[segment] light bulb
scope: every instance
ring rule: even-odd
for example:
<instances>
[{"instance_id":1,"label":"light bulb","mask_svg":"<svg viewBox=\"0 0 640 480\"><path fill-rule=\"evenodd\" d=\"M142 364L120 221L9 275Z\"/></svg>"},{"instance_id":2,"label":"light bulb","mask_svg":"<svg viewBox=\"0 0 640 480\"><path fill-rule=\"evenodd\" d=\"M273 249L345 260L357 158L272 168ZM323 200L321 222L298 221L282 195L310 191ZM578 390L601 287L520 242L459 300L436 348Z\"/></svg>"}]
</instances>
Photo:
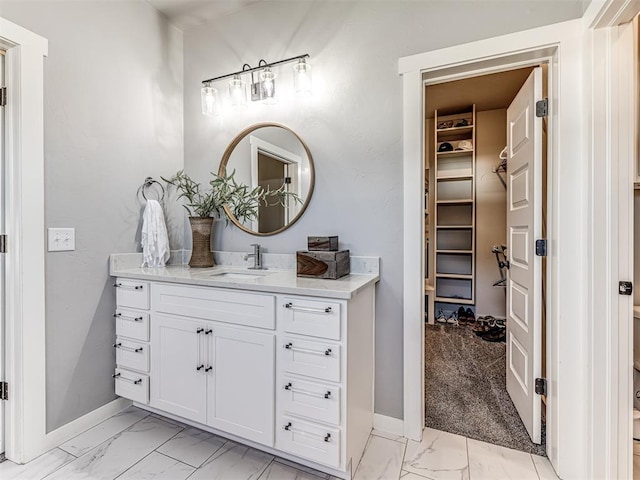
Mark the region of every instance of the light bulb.
<instances>
[{"instance_id":1,"label":"light bulb","mask_svg":"<svg viewBox=\"0 0 640 480\"><path fill-rule=\"evenodd\" d=\"M220 115L220 104L219 100L218 91L216 88L212 87L210 83L204 85L201 89L201 106L203 114L209 116L216 116Z\"/></svg>"},{"instance_id":2,"label":"light bulb","mask_svg":"<svg viewBox=\"0 0 640 480\"><path fill-rule=\"evenodd\" d=\"M306 64L306 59L302 58L303 59L299 59L298 63L294 65L294 88L297 95L303 96L307 96L312 94L311 86L312 87L310 68L311 70L311 66L307 63Z\"/></svg>"},{"instance_id":3,"label":"light bulb","mask_svg":"<svg viewBox=\"0 0 640 480\"><path fill-rule=\"evenodd\" d=\"M268 66L260 73L261 85L261 95L263 103L268 104L273 104L277 103L277 99L275 95L275 75Z\"/></svg>"},{"instance_id":4,"label":"light bulb","mask_svg":"<svg viewBox=\"0 0 640 480\"><path fill-rule=\"evenodd\" d=\"M240 75L234 75L233 79L229 83L229 91L231 99L231 105L239 107L247 107L247 97L246 86L245 82L241 79Z\"/></svg>"}]
</instances>

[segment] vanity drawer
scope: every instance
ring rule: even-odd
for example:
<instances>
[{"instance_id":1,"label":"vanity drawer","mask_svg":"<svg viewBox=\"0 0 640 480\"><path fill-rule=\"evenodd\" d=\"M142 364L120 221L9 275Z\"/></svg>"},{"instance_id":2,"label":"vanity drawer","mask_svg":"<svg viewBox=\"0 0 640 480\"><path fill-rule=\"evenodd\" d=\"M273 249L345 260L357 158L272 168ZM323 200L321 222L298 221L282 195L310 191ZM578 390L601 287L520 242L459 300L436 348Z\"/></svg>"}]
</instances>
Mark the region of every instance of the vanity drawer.
<instances>
[{"instance_id":1,"label":"vanity drawer","mask_svg":"<svg viewBox=\"0 0 640 480\"><path fill-rule=\"evenodd\" d=\"M340 346L326 342L309 341L291 337L284 337L282 348L282 369L288 372L336 382L340 382Z\"/></svg>"},{"instance_id":2,"label":"vanity drawer","mask_svg":"<svg viewBox=\"0 0 640 480\"><path fill-rule=\"evenodd\" d=\"M149 345L147 344L132 341L118 337L114 345L116 352L116 364L120 367L137 370L145 372L149 372L149 362L150 358L149 351Z\"/></svg>"},{"instance_id":3,"label":"vanity drawer","mask_svg":"<svg viewBox=\"0 0 640 480\"><path fill-rule=\"evenodd\" d=\"M233 291L234 290L162 284L154 284L152 293L153 299L154 311L248 326L270 329L275 329L275 296L273 295Z\"/></svg>"},{"instance_id":4,"label":"vanity drawer","mask_svg":"<svg viewBox=\"0 0 640 480\"><path fill-rule=\"evenodd\" d=\"M323 426L284 415L279 418L280 422L276 426L278 433L276 448L317 462L323 464L339 468L340 464L340 430L336 428Z\"/></svg>"},{"instance_id":5,"label":"vanity drawer","mask_svg":"<svg viewBox=\"0 0 640 480\"><path fill-rule=\"evenodd\" d=\"M149 303L150 299L149 292L149 283L137 280L128 280L118 278L115 283L116 291L116 303L118 307L125 307L143 309L149 309Z\"/></svg>"},{"instance_id":6,"label":"vanity drawer","mask_svg":"<svg viewBox=\"0 0 640 480\"><path fill-rule=\"evenodd\" d=\"M301 299L296 297L281 297L282 303L280 312L283 323L284 329L287 332L318 337L340 340L341 327L340 322L340 318L341 307L340 303L325 301Z\"/></svg>"},{"instance_id":7,"label":"vanity drawer","mask_svg":"<svg viewBox=\"0 0 640 480\"><path fill-rule=\"evenodd\" d=\"M116 368L114 376L115 380L115 391L116 395L141 403L147 404L149 401L149 377L146 375L130 371L124 369Z\"/></svg>"},{"instance_id":8,"label":"vanity drawer","mask_svg":"<svg viewBox=\"0 0 640 480\"><path fill-rule=\"evenodd\" d=\"M306 381L287 376L283 376L283 385L279 392L279 396L280 408L286 412L324 422L330 423L336 425L340 425L340 387L325 385L319 383Z\"/></svg>"},{"instance_id":9,"label":"vanity drawer","mask_svg":"<svg viewBox=\"0 0 640 480\"><path fill-rule=\"evenodd\" d=\"M123 309L116 309L114 316L116 320L116 335L143 341L149 341L149 313Z\"/></svg>"}]
</instances>

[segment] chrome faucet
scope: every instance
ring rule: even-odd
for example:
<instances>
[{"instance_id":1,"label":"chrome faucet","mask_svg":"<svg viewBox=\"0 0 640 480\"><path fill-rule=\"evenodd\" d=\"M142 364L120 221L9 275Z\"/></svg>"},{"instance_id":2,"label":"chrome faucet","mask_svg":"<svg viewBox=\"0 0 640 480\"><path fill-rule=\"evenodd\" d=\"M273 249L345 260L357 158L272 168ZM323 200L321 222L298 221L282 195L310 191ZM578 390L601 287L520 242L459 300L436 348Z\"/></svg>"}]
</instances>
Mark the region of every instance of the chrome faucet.
<instances>
[{"instance_id":1,"label":"chrome faucet","mask_svg":"<svg viewBox=\"0 0 640 480\"><path fill-rule=\"evenodd\" d=\"M262 265L262 247L258 244L250 244L254 249L253 253L246 254L244 258L246 260L253 256L254 261L254 265L247 268L249 269L262 270L267 268Z\"/></svg>"}]
</instances>

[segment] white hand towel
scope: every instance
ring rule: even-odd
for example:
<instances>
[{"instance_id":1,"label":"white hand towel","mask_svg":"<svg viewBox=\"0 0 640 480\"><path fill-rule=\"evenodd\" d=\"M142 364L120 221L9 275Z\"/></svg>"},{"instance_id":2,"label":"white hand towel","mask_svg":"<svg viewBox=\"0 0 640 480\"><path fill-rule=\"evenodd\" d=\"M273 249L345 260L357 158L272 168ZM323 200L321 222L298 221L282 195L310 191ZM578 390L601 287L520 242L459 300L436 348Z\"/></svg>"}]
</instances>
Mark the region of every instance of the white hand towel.
<instances>
[{"instance_id":1,"label":"white hand towel","mask_svg":"<svg viewBox=\"0 0 640 480\"><path fill-rule=\"evenodd\" d=\"M143 261L142 266L155 267L164 267L170 256L170 252L167 231L162 208L158 200L148 200L143 214L143 223L141 235L141 243L143 251Z\"/></svg>"}]
</instances>

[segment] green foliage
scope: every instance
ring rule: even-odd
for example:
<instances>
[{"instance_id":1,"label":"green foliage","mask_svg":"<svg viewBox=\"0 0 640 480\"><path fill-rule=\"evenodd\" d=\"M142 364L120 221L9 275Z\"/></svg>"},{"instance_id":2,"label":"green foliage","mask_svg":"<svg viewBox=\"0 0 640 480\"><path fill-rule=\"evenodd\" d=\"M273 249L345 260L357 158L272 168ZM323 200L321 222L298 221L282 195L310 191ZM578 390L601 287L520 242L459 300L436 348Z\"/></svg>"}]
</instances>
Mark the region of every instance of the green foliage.
<instances>
[{"instance_id":1,"label":"green foliage","mask_svg":"<svg viewBox=\"0 0 640 480\"><path fill-rule=\"evenodd\" d=\"M286 207L288 197L297 202L302 203L298 195L294 193L287 192L285 184L275 190L265 189L259 186L252 189L247 185L237 183L234 177L235 170L227 175L221 175L211 174L214 178L209 182L210 190L203 191L200 184L191 179L185 172L181 170L169 179L161 178L169 185L175 187L179 194L178 198L185 200L184 207L190 216L203 217L213 216L219 219L224 218L228 221L224 207L226 206L241 223L257 219L259 204L270 205L280 204Z\"/></svg>"}]
</instances>

